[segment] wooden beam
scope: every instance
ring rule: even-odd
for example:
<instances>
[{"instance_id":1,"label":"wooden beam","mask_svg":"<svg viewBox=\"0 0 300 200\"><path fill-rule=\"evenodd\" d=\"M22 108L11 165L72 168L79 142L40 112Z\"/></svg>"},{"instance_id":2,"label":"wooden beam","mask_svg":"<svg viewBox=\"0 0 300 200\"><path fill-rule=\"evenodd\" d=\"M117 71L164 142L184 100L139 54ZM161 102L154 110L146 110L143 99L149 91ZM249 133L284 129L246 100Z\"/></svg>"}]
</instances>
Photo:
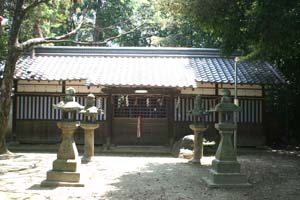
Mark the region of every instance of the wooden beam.
<instances>
[{"instance_id":1,"label":"wooden beam","mask_svg":"<svg viewBox=\"0 0 300 200\"><path fill-rule=\"evenodd\" d=\"M180 94L180 90L176 88L163 88L145 87L107 87L102 89L102 92L106 93L110 93L113 95L119 94L120 95L124 95L129 94L140 95L135 93L135 90L146 90L149 91L145 94L140 94L144 96L147 95L153 95L158 94L163 95Z\"/></svg>"}]
</instances>

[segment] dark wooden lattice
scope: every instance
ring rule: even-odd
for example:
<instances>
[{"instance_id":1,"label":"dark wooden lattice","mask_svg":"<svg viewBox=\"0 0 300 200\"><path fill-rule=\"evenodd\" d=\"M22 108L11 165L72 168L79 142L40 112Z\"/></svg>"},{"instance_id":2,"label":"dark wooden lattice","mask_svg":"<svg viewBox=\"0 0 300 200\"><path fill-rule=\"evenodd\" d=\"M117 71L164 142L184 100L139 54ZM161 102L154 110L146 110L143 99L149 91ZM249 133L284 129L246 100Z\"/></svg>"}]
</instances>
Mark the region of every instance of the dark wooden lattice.
<instances>
[{"instance_id":1,"label":"dark wooden lattice","mask_svg":"<svg viewBox=\"0 0 300 200\"><path fill-rule=\"evenodd\" d=\"M136 118L141 115L144 118L165 118L167 117L166 110L166 100L164 97L160 96L130 96L124 95L126 96L114 96L113 100L114 106L114 117L135 118Z\"/></svg>"}]
</instances>

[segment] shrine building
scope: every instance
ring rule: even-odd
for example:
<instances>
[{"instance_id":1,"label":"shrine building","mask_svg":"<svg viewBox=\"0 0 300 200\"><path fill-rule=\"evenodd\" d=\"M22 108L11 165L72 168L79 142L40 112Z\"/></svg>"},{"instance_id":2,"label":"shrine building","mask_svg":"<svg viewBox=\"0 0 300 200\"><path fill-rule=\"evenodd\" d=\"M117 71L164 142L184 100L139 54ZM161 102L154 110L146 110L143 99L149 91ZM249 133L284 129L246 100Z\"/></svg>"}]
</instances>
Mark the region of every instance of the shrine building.
<instances>
[{"instance_id":1,"label":"shrine building","mask_svg":"<svg viewBox=\"0 0 300 200\"><path fill-rule=\"evenodd\" d=\"M61 101L67 87L74 87L77 92L77 100L81 105L85 105L85 97L92 92L96 97L96 106L103 109L105 113L97 115L97 122L100 126L95 132L95 145L168 145L184 136L192 133L189 127L193 119L187 112L193 109L195 95L202 95L205 109L210 110L220 101L222 88L228 88L233 98L234 92L235 71L234 67L235 63L234 58L239 55L235 54L231 57L223 57L218 49L180 48L139 48L121 47L115 48L99 47L66 47L54 46L52 47L36 47L29 53L23 55L18 62L15 73L13 104L12 134L19 143L58 143L61 139L60 131L56 124L61 118L60 111L53 109L52 105ZM263 145L265 141L265 103L264 99L265 89L268 85L285 84L285 78L279 70L264 61L237 62L237 96L242 110L238 115L238 146L256 146ZM218 120L216 114L212 113L205 117L205 121L209 124L209 128L204 135L207 140L215 140L218 136L213 124ZM83 130L78 127L75 138L77 144L83 144ZM137 136L137 125L139 116L141 119L141 134ZM82 116L78 113L77 120L81 120Z\"/></svg>"}]
</instances>

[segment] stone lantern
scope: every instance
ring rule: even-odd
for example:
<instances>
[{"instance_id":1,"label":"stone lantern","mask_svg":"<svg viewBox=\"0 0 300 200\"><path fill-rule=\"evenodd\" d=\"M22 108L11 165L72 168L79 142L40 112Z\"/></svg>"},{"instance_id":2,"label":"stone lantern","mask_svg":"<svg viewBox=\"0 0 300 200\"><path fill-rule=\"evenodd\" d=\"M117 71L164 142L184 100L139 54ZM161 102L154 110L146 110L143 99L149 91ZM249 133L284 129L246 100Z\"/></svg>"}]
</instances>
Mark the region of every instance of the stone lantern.
<instances>
[{"instance_id":1,"label":"stone lantern","mask_svg":"<svg viewBox=\"0 0 300 200\"><path fill-rule=\"evenodd\" d=\"M92 93L87 96L87 103L84 109L80 111L84 116L84 121L80 123L81 128L85 129L84 130L84 155L81 162L86 163L92 161L92 159L94 155L94 130L100 126L96 122L96 116L98 113L103 114L103 110L96 107L95 104L95 97Z\"/></svg>"},{"instance_id":2,"label":"stone lantern","mask_svg":"<svg viewBox=\"0 0 300 200\"><path fill-rule=\"evenodd\" d=\"M75 95L76 91L74 88L70 87L66 89L66 95L64 99L65 100L58 103L59 104L54 104L53 107L54 109L58 109L62 111L62 121L76 122L76 113L84 108L84 107L75 101Z\"/></svg>"},{"instance_id":3,"label":"stone lantern","mask_svg":"<svg viewBox=\"0 0 300 200\"><path fill-rule=\"evenodd\" d=\"M204 179L210 187L243 186L251 186L247 182L246 177L240 173L240 165L237 161L237 157L236 153L233 148L231 136L232 136L233 132L237 125L234 122L234 112L240 111L240 108L231 102L230 91L226 89L222 98L220 103L216 105L214 111L218 113L219 123L215 124L215 128L220 132L221 138L215 157L215 158L212 162L212 169L209 170L209 177Z\"/></svg>"},{"instance_id":4,"label":"stone lantern","mask_svg":"<svg viewBox=\"0 0 300 200\"><path fill-rule=\"evenodd\" d=\"M78 168L80 164L78 156L78 153L74 139L74 132L77 128L76 119L76 112L84 108L75 101L75 94L76 92L74 88L71 87L66 89L66 94L65 99L52 107L62 110L62 121L58 122L57 124L60 129L62 129L62 141L59 148L57 155L57 159L53 163L53 169L47 172L47 179L40 184L46 187L69 186L84 186L84 184L80 182L80 173Z\"/></svg>"},{"instance_id":5,"label":"stone lantern","mask_svg":"<svg viewBox=\"0 0 300 200\"><path fill-rule=\"evenodd\" d=\"M194 133L194 151L192 160L189 162L197 164L201 164L201 159L203 156L203 139L204 131L208 128L208 124L204 122L204 121L203 117L209 113L203 109L202 97L199 95L198 94L195 98L195 104L194 109L189 112L193 117L193 124L191 124L189 125L190 129L192 129ZM196 119L198 117L200 118L200 122L197 122Z\"/></svg>"}]
</instances>

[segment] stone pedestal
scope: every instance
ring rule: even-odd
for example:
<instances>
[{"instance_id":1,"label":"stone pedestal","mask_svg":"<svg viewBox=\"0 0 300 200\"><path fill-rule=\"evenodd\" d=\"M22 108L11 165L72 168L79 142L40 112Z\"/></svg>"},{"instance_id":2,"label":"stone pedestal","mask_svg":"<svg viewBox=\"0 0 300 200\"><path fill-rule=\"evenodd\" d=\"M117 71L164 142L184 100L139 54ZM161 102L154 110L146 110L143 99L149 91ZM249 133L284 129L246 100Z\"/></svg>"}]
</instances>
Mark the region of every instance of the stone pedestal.
<instances>
[{"instance_id":1,"label":"stone pedestal","mask_svg":"<svg viewBox=\"0 0 300 200\"><path fill-rule=\"evenodd\" d=\"M204 131L208 128L207 125L203 124L192 124L188 127L193 130L194 134L194 143L193 156L192 160L189 161L192 163L197 164L201 164L201 160L203 156L203 139Z\"/></svg>"},{"instance_id":2,"label":"stone pedestal","mask_svg":"<svg viewBox=\"0 0 300 200\"><path fill-rule=\"evenodd\" d=\"M85 163L92 161L92 160L94 156L94 130L99 127L99 124L87 123L81 123L80 127L84 129L84 155L82 159L82 162Z\"/></svg>"},{"instance_id":3,"label":"stone pedestal","mask_svg":"<svg viewBox=\"0 0 300 200\"><path fill-rule=\"evenodd\" d=\"M80 182L80 174L79 169L80 163L76 146L74 139L74 132L77 127L75 122L58 122L58 126L62 131L62 141L59 148L57 155L57 159L53 163L53 169L47 172L47 179L41 183L41 186L46 187L71 186L74 187L82 187L85 185Z\"/></svg>"},{"instance_id":4,"label":"stone pedestal","mask_svg":"<svg viewBox=\"0 0 300 200\"><path fill-rule=\"evenodd\" d=\"M204 179L209 186L210 187L246 187L251 186L247 181L246 176L240 173L240 165L237 161L237 157L232 145L231 137L233 133L233 129L235 128L235 124L216 124L215 126L219 131L221 138L215 157L215 158L212 162L212 169L209 170L209 176Z\"/></svg>"}]
</instances>

